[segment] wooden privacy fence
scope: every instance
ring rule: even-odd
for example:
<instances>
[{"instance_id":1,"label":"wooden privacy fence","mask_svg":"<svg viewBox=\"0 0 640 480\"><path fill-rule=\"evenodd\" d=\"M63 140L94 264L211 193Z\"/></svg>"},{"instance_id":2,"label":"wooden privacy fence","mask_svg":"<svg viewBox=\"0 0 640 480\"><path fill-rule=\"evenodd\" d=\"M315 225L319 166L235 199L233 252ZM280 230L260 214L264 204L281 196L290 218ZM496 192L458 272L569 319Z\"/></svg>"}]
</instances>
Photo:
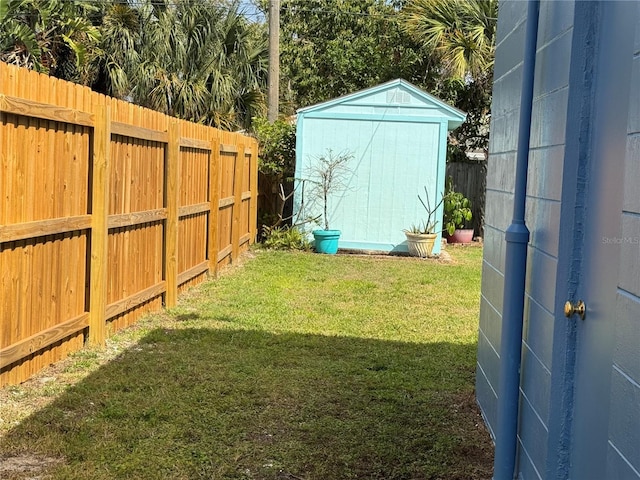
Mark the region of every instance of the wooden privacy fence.
<instances>
[{"instance_id":1,"label":"wooden privacy fence","mask_svg":"<svg viewBox=\"0 0 640 480\"><path fill-rule=\"evenodd\" d=\"M472 202L472 222L474 230L474 236L483 236L484 221L486 180L486 161L470 161L465 162L448 162L446 169L447 180L451 176L455 190L464 194Z\"/></svg>"},{"instance_id":2,"label":"wooden privacy fence","mask_svg":"<svg viewBox=\"0 0 640 480\"><path fill-rule=\"evenodd\" d=\"M85 344L104 344L107 333L134 323L143 313L176 304L178 292L203 280L207 273L215 273L220 266L232 262L255 240L257 203L257 143L253 138L183 121L99 94L87 88L0 63L0 385L18 383Z\"/></svg>"}]
</instances>

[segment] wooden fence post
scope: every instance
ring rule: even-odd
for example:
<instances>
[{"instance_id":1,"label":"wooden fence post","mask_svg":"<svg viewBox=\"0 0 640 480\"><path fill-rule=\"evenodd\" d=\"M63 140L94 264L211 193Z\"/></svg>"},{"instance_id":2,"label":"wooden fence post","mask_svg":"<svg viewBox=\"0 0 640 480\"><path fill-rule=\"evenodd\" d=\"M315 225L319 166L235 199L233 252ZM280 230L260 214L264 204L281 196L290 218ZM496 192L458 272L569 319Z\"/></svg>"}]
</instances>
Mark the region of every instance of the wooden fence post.
<instances>
[{"instance_id":1,"label":"wooden fence post","mask_svg":"<svg viewBox=\"0 0 640 480\"><path fill-rule=\"evenodd\" d=\"M252 143L251 151L250 170L250 188L251 192L249 220L250 224L250 234L251 232L250 244L256 243L257 235L257 218L258 196L258 144L255 139Z\"/></svg>"},{"instance_id":2,"label":"wooden fence post","mask_svg":"<svg viewBox=\"0 0 640 480\"><path fill-rule=\"evenodd\" d=\"M244 175L245 151L245 147L244 143L236 144L237 150L236 159L234 169L234 198L232 224L232 255L231 259L232 263L237 260L239 255L240 237L240 218L242 203L242 190Z\"/></svg>"},{"instance_id":3,"label":"wooden fence post","mask_svg":"<svg viewBox=\"0 0 640 480\"><path fill-rule=\"evenodd\" d=\"M178 121L172 120L169 125L168 131L169 135L165 166L165 183L167 216L165 228L165 270L164 275L166 283L165 306L172 307L177 304L178 288L178 261L177 257L178 243L179 200L178 195L179 184L180 128Z\"/></svg>"},{"instance_id":4,"label":"wooden fence post","mask_svg":"<svg viewBox=\"0 0 640 480\"><path fill-rule=\"evenodd\" d=\"M215 137L211 139L211 149L209 161L209 200L210 204L208 238L208 248L209 270L210 274L216 276L218 268L219 234L219 211L220 189L220 140L217 132Z\"/></svg>"},{"instance_id":5,"label":"wooden fence post","mask_svg":"<svg viewBox=\"0 0 640 480\"><path fill-rule=\"evenodd\" d=\"M106 336L106 315L108 260L108 223L111 135L111 116L110 107L105 105L98 105L96 109L93 136L92 198L91 223L90 295L89 308L89 328L88 343L94 345L104 345Z\"/></svg>"}]
</instances>

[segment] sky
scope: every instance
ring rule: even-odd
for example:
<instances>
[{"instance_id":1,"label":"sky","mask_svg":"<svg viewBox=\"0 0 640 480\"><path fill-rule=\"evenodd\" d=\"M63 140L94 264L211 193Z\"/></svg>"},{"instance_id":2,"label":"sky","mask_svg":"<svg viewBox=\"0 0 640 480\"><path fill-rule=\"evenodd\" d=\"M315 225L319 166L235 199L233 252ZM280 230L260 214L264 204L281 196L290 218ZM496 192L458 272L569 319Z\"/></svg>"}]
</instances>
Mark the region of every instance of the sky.
<instances>
[{"instance_id":1,"label":"sky","mask_svg":"<svg viewBox=\"0 0 640 480\"><path fill-rule=\"evenodd\" d=\"M240 0L240 9L250 20L255 21L263 21L265 18L261 11L256 7L252 0Z\"/></svg>"}]
</instances>

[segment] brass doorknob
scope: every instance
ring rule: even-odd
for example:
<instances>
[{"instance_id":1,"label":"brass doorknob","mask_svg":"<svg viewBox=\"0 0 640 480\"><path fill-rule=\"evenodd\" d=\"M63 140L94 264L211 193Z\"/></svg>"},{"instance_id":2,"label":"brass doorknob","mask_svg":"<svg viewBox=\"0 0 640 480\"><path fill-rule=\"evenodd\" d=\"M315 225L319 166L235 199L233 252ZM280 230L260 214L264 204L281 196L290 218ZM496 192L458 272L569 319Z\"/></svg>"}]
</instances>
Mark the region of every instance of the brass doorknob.
<instances>
[{"instance_id":1,"label":"brass doorknob","mask_svg":"<svg viewBox=\"0 0 640 480\"><path fill-rule=\"evenodd\" d=\"M575 314L578 314L582 320L584 320L586 311L586 305L582 300L578 300L575 304L569 301L566 302L564 308L564 313L567 318L569 318Z\"/></svg>"}]
</instances>

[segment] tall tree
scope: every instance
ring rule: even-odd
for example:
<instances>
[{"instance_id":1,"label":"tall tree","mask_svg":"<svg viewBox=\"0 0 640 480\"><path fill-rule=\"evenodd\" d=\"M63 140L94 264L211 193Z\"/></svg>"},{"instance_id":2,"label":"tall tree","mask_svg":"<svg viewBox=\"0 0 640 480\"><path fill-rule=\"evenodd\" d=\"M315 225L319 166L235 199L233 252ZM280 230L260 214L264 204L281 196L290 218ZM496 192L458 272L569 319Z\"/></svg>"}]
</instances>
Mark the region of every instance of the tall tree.
<instances>
[{"instance_id":1,"label":"tall tree","mask_svg":"<svg viewBox=\"0 0 640 480\"><path fill-rule=\"evenodd\" d=\"M369 87L393 78L402 77L412 81L417 71L413 66L421 59L414 43L401 32L398 23L398 12L391 3L385 0L283 0L281 11L281 56L283 84L281 89L284 103L289 106L289 114L299 107L306 106ZM430 71L424 68L422 74Z\"/></svg>"}]
</instances>

